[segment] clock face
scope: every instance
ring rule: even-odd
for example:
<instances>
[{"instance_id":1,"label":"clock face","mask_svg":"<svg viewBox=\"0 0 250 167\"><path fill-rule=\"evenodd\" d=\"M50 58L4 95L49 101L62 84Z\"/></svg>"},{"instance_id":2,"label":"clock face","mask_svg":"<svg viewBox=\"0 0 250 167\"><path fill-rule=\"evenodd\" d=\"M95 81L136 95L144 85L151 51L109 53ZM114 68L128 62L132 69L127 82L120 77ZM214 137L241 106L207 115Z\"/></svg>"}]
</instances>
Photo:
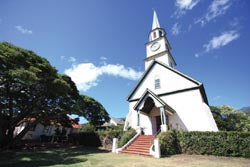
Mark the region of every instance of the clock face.
<instances>
[{"instance_id":1,"label":"clock face","mask_svg":"<svg viewBox=\"0 0 250 167\"><path fill-rule=\"evenodd\" d=\"M153 51L153 52L159 49L161 45L160 44L159 42L155 42L151 45L150 49L151 47L151 51Z\"/></svg>"}]
</instances>

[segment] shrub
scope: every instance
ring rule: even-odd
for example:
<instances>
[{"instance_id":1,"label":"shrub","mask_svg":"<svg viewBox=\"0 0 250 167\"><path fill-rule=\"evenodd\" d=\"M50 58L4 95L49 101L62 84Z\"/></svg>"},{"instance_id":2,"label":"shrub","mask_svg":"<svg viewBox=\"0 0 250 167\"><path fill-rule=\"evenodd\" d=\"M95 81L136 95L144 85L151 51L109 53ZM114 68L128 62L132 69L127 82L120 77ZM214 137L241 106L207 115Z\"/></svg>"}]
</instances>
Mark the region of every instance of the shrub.
<instances>
[{"instance_id":1,"label":"shrub","mask_svg":"<svg viewBox=\"0 0 250 167\"><path fill-rule=\"evenodd\" d=\"M238 156L248 157L250 152L250 133L248 132L178 132L178 137L180 141L180 145L182 149L182 152L194 154L203 154L212 155L225 156L229 156L240 157Z\"/></svg>"},{"instance_id":2,"label":"shrub","mask_svg":"<svg viewBox=\"0 0 250 167\"><path fill-rule=\"evenodd\" d=\"M110 128L106 130L105 135L109 137L110 138L120 138L122 133L123 133L123 129L122 126L111 126Z\"/></svg>"},{"instance_id":3,"label":"shrub","mask_svg":"<svg viewBox=\"0 0 250 167\"><path fill-rule=\"evenodd\" d=\"M98 134L94 132L83 132L79 133L74 133L69 135L69 141L74 144L78 144L80 145L96 147L101 146L101 142Z\"/></svg>"},{"instance_id":4,"label":"shrub","mask_svg":"<svg viewBox=\"0 0 250 167\"><path fill-rule=\"evenodd\" d=\"M41 142L51 142L52 138L52 136L40 135L40 138Z\"/></svg>"},{"instance_id":5,"label":"shrub","mask_svg":"<svg viewBox=\"0 0 250 167\"><path fill-rule=\"evenodd\" d=\"M163 132L165 133L160 133L158 137L159 137L159 140L161 144L161 153L164 155L171 155L175 154L180 153L179 143L177 139L177 136L176 131L170 130L172 131Z\"/></svg>"},{"instance_id":6,"label":"shrub","mask_svg":"<svg viewBox=\"0 0 250 167\"><path fill-rule=\"evenodd\" d=\"M136 135L136 131L133 129L129 129L126 131L124 131L122 135L118 144L119 147L122 147L124 145L132 138Z\"/></svg>"},{"instance_id":7,"label":"shrub","mask_svg":"<svg viewBox=\"0 0 250 167\"><path fill-rule=\"evenodd\" d=\"M98 133L100 137L101 143L102 141L102 146L107 149L111 149L112 147L113 138L117 138L120 139L122 135L123 131L123 126L121 125L117 126L112 126L109 128L105 130L99 130Z\"/></svg>"},{"instance_id":8,"label":"shrub","mask_svg":"<svg viewBox=\"0 0 250 167\"><path fill-rule=\"evenodd\" d=\"M96 128L95 126L89 123L85 123L87 124L83 124L85 125L79 130L80 132L91 133L95 132Z\"/></svg>"},{"instance_id":9,"label":"shrub","mask_svg":"<svg viewBox=\"0 0 250 167\"><path fill-rule=\"evenodd\" d=\"M169 155L175 151L182 153L193 154L201 154L221 156L246 157L250 157L250 132L228 132L224 131L216 132L199 132L195 131L191 132L181 131L177 131L176 133L169 131L171 132L164 132L159 135L161 146L161 150L163 155Z\"/></svg>"}]
</instances>

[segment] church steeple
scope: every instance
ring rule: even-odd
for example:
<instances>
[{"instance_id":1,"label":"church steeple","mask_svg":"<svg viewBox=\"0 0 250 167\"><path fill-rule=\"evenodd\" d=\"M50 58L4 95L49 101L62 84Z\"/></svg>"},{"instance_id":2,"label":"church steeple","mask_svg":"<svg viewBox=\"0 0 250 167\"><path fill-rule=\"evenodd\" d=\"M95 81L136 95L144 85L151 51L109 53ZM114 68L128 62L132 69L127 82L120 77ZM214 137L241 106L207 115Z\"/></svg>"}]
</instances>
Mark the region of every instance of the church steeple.
<instances>
[{"instance_id":1,"label":"church steeple","mask_svg":"<svg viewBox=\"0 0 250 167\"><path fill-rule=\"evenodd\" d=\"M175 68L176 64L174 59L172 56L170 51L171 49L170 45L167 39L165 29L161 28L159 23L157 15L155 10L154 9L153 18L152 29L149 34L149 41L146 45L147 52L147 56L145 60L145 70L153 60L156 60L166 64L167 65L172 68Z\"/></svg>"},{"instance_id":2,"label":"church steeple","mask_svg":"<svg viewBox=\"0 0 250 167\"><path fill-rule=\"evenodd\" d=\"M153 19L152 30L157 29L155 28L160 28L160 26L157 15L155 10L154 9Z\"/></svg>"}]
</instances>

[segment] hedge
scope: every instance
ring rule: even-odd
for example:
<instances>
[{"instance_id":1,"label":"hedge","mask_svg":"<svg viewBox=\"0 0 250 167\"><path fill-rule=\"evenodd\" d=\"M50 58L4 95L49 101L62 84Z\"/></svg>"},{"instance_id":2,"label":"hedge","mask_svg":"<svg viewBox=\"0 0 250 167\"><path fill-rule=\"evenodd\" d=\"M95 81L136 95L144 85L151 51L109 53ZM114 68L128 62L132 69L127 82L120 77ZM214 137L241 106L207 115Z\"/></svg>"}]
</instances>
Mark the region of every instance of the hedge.
<instances>
[{"instance_id":1,"label":"hedge","mask_svg":"<svg viewBox=\"0 0 250 167\"><path fill-rule=\"evenodd\" d=\"M180 148L179 143L177 139L177 138L176 134L177 135L175 131L170 131L166 132L160 133L159 138L161 149L161 154L166 155L171 155L180 153Z\"/></svg>"},{"instance_id":2,"label":"hedge","mask_svg":"<svg viewBox=\"0 0 250 167\"><path fill-rule=\"evenodd\" d=\"M69 135L69 142L73 144L77 144L87 146L91 146L96 147L101 146L101 142L98 134L94 132L82 132L80 133L74 133Z\"/></svg>"},{"instance_id":3,"label":"hedge","mask_svg":"<svg viewBox=\"0 0 250 167\"><path fill-rule=\"evenodd\" d=\"M183 131L167 131L169 132L164 132L159 135L159 139L161 144L161 151L163 155L170 155L178 153L196 154L209 155L223 156L242 157L250 157L250 132L231 132L227 131L211 132L199 132L195 131L191 132Z\"/></svg>"}]
</instances>

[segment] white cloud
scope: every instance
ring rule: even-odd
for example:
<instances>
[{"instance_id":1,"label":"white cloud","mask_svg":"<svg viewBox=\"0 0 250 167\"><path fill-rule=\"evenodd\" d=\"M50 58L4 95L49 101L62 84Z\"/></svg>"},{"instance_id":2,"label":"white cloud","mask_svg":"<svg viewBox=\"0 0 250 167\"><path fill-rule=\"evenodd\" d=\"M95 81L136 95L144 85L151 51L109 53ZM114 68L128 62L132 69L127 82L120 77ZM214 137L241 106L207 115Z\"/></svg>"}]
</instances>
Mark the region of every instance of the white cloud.
<instances>
[{"instance_id":1,"label":"white cloud","mask_svg":"<svg viewBox=\"0 0 250 167\"><path fill-rule=\"evenodd\" d=\"M60 56L60 59L63 60L65 59L65 56Z\"/></svg>"},{"instance_id":2,"label":"white cloud","mask_svg":"<svg viewBox=\"0 0 250 167\"><path fill-rule=\"evenodd\" d=\"M27 34L31 35L33 33L32 30L27 29L22 27L23 26L18 25L14 27L16 28L16 29L23 34Z\"/></svg>"},{"instance_id":3,"label":"white cloud","mask_svg":"<svg viewBox=\"0 0 250 167\"><path fill-rule=\"evenodd\" d=\"M210 50L217 49L221 47L226 45L234 40L236 40L240 35L237 31L231 30L233 31L227 31L222 33L221 35L213 37L208 43L209 44L204 44L203 47L204 47L206 52L209 52Z\"/></svg>"},{"instance_id":4,"label":"white cloud","mask_svg":"<svg viewBox=\"0 0 250 167\"><path fill-rule=\"evenodd\" d=\"M186 13L187 10L192 10L194 6L195 6L201 1L199 0L176 0L175 5L177 8L177 9L174 14L177 18L181 16Z\"/></svg>"},{"instance_id":5,"label":"white cloud","mask_svg":"<svg viewBox=\"0 0 250 167\"><path fill-rule=\"evenodd\" d=\"M211 21L212 20L213 20L219 16L220 16L226 13L226 11L230 8L231 4L232 4L230 0L213 0L211 4L209 5L207 13L202 17L195 21L195 23L199 23L203 26L207 23Z\"/></svg>"},{"instance_id":6,"label":"white cloud","mask_svg":"<svg viewBox=\"0 0 250 167\"><path fill-rule=\"evenodd\" d=\"M191 10L195 5L196 7L197 3L201 0L176 0L176 1L175 5L180 9Z\"/></svg>"},{"instance_id":7,"label":"white cloud","mask_svg":"<svg viewBox=\"0 0 250 167\"><path fill-rule=\"evenodd\" d=\"M179 23L175 23L172 28L171 31L173 35L178 35L180 32L181 26L177 24Z\"/></svg>"},{"instance_id":8,"label":"white cloud","mask_svg":"<svg viewBox=\"0 0 250 167\"><path fill-rule=\"evenodd\" d=\"M101 56L100 59L100 61L101 59L100 64L105 65L107 64L106 60L107 62L107 58L103 56Z\"/></svg>"},{"instance_id":9,"label":"white cloud","mask_svg":"<svg viewBox=\"0 0 250 167\"><path fill-rule=\"evenodd\" d=\"M76 58L71 56L70 56L68 60L68 62L72 63L76 62Z\"/></svg>"},{"instance_id":10,"label":"white cloud","mask_svg":"<svg viewBox=\"0 0 250 167\"><path fill-rule=\"evenodd\" d=\"M232 19L229 24L230 24L231 27L236 27L236 28L240 26L240 22L238 18L236 18L236 17Z\"/></svg>"},{"instance_id":11,"label":"white cloud","mask_svg":"<svg viewBox=\"0 0 250 167\"><path fill-rule=\"evenodd\" d=\"M101 55L100 60L105 61L107 60L107 58L103 56L102 57Z\"/></svg>"},{"instance_id":12,"label":"white cloud","mask_svg":"<svg viewBox=\"0 0 250 167\"><path fill-rule=\"evenodd\" d=\"M194 56L196 57L194 58L199 58L200 56L199 52L198 54L197 52Z\"/></svg>"},{"instance_id":13,"label":"white cloud","mask_svg":"<svg viewBox=\"0 0 250 167\"><path fill-rule=\"evenodd\" d=\"M72 67L68 69L65 70L65 74L69 75L76 84L77 88L80 90L86 91L92 87L97 86L99 81L98 78L103 75L107 75L119 77L131 80L137 80L142 74L142 72L138 71L135 70L129 67L125 67L124 65L116 64L105 64L99 67L91 63L83 63L76 65L72 65Z\"/></svg>"}]
</instances>

